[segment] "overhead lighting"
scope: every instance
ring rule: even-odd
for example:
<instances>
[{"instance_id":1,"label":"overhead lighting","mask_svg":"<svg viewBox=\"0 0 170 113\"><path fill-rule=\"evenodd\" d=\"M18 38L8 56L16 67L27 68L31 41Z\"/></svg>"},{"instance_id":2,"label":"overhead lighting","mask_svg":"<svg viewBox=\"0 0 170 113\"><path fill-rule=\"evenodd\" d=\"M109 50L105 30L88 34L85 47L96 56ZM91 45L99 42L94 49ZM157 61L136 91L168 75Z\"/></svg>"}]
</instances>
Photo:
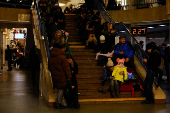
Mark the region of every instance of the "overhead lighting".
<instances>
[{"instance_id":1,"label":"overhead lighting","mask_svg":"<svg viewBox=\"0 0 170 113\"><path fill-rule=\"evenodd\" d=\"M118 31L121 32L126 32L124 31Z\"/></svg>"},{"instance_id":2,"label":"overhead lighting","mask_svg":"<svg viewBox=\"0 0 170 113\"><path fill-rule=\"evenodd\" d=\"M155 27L148 27L146 28L150 28L150 29Z\"/></svg>"},{"instance_id":3,"label":"overhead lighting","mask_svg":"<svg viewBox=\"0 0 170 113\"><path fill-rule=\"evenodd\" d=\"M148 38L151 39L153 38Z\"/></svg>"},{"instance_id":4,"label":"overhead lighting","mask_svg":"<svg viewBox=\"0 0 170 113\"><path fill-rule=\"evenodd\" d=\"M61 3L59 3L59 6L65 6L67 4Z\"/></svg>"},{"instance_id":5,"label":"overhead lighting","mask_svg":"<svg viewBox=\"0 0 170 113\"><path fill-rule=\"evenodd\" d=\"M165 25L159 25L159 26L163 27L161 26L167 26Z\"/></svg>"}]
</instances>

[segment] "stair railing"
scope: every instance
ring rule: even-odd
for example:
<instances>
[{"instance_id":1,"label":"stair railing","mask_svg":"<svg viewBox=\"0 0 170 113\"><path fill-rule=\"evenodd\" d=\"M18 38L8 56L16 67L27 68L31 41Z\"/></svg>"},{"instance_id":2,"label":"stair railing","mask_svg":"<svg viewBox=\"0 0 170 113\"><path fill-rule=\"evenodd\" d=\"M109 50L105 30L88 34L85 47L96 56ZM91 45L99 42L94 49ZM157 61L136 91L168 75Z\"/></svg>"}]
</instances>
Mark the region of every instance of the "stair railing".
<instances>
[{"instance_id":1,"label":"stair railing","mask_svg":"<svg viewBox=\"0 0 170 113\"><path fill-rule=\"evenodd\" d=\"M33 24L35 31L36 39L38 42L37 46L39 46L41 51L42 63L40 65L40 88L41 96L44 96L47 101L49 102L50 97L54 96L53 95L53 86L52 82L51 75L48 69L48 59L49 55L48 40L45 30L45 26L43 25L46 23L41 23L41 18L37 2L37 0L34 0L34 4L31 9L33 17Z\"/></svg>"}]
</instances>

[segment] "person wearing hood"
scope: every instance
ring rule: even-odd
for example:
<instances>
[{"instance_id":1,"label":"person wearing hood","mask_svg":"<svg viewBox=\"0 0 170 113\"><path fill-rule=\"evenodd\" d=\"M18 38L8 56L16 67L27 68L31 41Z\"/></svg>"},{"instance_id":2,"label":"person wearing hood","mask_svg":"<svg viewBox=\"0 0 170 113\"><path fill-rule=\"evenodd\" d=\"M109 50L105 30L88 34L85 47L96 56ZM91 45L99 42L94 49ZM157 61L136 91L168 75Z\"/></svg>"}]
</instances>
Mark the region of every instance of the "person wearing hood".
<instances>
[{"instance_id":1,"label":"person wearing hood","mask_svg":"<svg viewBox=\"0 0 170 113\"><path fill-rule=\"evenodd\" d=\"M65 52L62 50L60 45L56 43L53 46L53 47L50 52L50 56L51 55L48 60L48 66L49 70L51 73L53 84L54 88L58 89L57 100L57 104L56 102L54 106L56 109L61 108L59 109L64 108L67 107L63 105L64 90L66 86L68 80L69 82L72 77L70 70L69 64L65 55Z\"/></svg>"},{"instance_id":2,"label":"person wearing hood","mask_svg":"<svg viewBox=\"0 0 170 113\"><path fill-rule=\"evenodd\" d=\"M114 63L117 64L116 59L119 58L124 58L125 60L125 66L127 66L132 68L134 63L134 56L133 58L134 54L134 53L132 49L133 49L130 45L126 39L126 37L124 36L120 36L119 39L119 43L116 45L114 53L113 58Z\"/></svg>"},{"instance_id":3,"label":"person wearing hood","mask_svg":"<svg viewBox=\"0 0 170 113\"><path fill-rule=\"evenodd\" d=\"M150 52L149 57L150 58L144 59L143 58L143 62L147 64L147 72L146 77L144 81L142 86L146 94L146 100L145 100L140 104L153 104L154 102L153 92L151 91L153 91L153 87L154 77L157 76L158 72L158 68L161 62L161 56L158 50L156 49L158 48L151 43L148 43L147 46L147 50L149 54Z\"/></svg>"},{"instance_id":4,"label":"person wearing hood","mask_svg":"<svg viewBox=\"0 0 170 113\"><path fill-rule=\"evenodd\" d=\"M117 60L115 60L119 63L114 67L113 73L112 71L112 75L113 79L112 79L110 84L111 84L112 97L117 97L115 96L120 97L119 94L119 89L120 83L124 83L125 82L123 81L128 79L127 71L127 67L124 66L125 59L124 58L122 59L117 58ZM123 75L120 73L123 72ZM115 94L116 91L116 96Z\"/></svg>"}]
</instances>

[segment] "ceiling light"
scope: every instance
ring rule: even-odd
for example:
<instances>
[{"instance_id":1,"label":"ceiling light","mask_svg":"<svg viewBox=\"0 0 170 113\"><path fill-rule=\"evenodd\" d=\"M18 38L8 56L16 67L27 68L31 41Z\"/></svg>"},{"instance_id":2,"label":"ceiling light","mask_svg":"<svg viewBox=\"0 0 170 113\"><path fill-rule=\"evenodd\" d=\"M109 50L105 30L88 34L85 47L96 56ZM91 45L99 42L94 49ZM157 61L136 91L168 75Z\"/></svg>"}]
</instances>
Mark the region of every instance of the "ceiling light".
<instances>
[{"instance_id":1,"label":"ceiling light","mask_svg":"<svg viewBox=\"0 0 170 113\"><path fill-rule=\"evenodd\" d=\"M158 25L161 26L167 26L165 25Z\"/></svg>"},{"instance_id":2,"label":"ceiling light","mask_svg":"<svg viewBox=\"0 0 170 113\"><path fill-rule=\"evenodd\" d=\"M67 4L61 3L59 3L59 6L65 6Z\"/></svg>"},{"instance_id":3,"label":"ceiling light","mask_svg":"<svg viewBox=\"0 0 170 113\"><path fill-rule=\"evenodd\" d=\"M121 32L126 32L124 31L118 31Z\"/></svg>"},{"instance_id":4,"label":"ceiling light","mask_svg":"<svg viewBox=\"0 0 170 113\"><path fill-rule=\"evenodd\" d=\"M150 29L155 27L148 27L146 28L150 28Z\"/></svg>"}]
</instances>

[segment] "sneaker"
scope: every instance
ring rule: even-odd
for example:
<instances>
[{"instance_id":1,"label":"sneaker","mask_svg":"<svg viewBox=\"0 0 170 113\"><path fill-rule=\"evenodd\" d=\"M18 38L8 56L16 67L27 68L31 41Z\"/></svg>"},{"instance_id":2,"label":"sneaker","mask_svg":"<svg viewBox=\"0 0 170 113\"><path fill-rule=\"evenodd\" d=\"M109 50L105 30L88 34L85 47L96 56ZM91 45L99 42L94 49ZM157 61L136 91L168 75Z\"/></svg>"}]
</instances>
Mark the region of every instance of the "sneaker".
<instances>
[{"instance_id":1,"label":"sneaker","mask_svg":"<svg viewBox=\"0 0 170 113\"><path fill-rule=\"evenodd\" d=\"M56 109L65 109L67 107L61 104L56 104L55 102L54 107Z\"/></svg>"}]
</instances>

